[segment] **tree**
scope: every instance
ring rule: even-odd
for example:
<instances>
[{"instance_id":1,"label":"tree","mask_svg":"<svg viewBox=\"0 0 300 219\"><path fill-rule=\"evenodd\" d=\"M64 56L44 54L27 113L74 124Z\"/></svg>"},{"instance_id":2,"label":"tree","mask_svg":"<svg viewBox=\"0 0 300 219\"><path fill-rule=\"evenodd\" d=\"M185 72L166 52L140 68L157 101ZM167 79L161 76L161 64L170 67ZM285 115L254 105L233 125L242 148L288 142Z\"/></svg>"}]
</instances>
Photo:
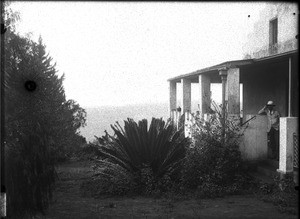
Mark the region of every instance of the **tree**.
<instances>
[{"instance_id":1,"label":"tree","mask_svg":"<svg viewBox=\"0 0 300 219\"><path fill-rule=\"evenodd\" d=\"M52 196L52 192L56 178L55 165L58 156L64 155L77 143L82 138L79 134L78 129L85 124L85 111L73 100L66 100L65 93L63 85L64 75L58 76L57 71L51 57L46 52L46 48L40 36L38 42L34 42L29 36L26 37L18 35L12 25L8 25L5 41L5 135L5 150L7 197L8 215L13 213L18 217L25 214L33 215L38 211L43 212L47 207ZM9 22L13 23L14 19L8 14Z\"/></svg>"}]
</instances>

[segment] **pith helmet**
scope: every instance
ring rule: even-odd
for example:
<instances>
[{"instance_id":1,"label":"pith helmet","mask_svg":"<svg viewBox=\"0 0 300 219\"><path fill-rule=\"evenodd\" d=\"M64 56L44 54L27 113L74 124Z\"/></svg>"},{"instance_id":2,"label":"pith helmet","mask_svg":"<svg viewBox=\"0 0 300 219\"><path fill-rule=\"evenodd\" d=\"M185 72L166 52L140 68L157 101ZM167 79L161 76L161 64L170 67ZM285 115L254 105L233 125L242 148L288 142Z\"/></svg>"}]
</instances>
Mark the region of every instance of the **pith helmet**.
<instances>
[{"instance_id":1,"label":"pith helmet","mask_svg":"<svg viewBox=\"0 0 300 219\"><path fill-rule=\"evenodd\" d=\"M267 102L267 106L275 106L274 102L271 100Z\"/></svg>"}]
</instances>

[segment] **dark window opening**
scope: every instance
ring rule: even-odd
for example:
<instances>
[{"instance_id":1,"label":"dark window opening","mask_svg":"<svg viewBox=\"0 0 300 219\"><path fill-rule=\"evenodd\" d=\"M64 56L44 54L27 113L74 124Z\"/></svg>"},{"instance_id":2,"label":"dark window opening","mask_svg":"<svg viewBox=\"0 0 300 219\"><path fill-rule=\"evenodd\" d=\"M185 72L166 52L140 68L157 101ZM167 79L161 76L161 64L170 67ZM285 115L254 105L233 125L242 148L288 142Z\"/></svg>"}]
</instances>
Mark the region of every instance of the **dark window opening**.
<instances>
[{"instance_id":1,"label":"dark window opening","mask_svg":"<svg viewBox=\"0 0 300 219\"><path fill-rule=\"evenodd\" d=\"M278 34L278 20L277 18L272 20L271 19L269 26L270 27L269 31L270 35L269 33L269 39L270 53L272 54L277 52Z\"/></svg>"}]
</instances>

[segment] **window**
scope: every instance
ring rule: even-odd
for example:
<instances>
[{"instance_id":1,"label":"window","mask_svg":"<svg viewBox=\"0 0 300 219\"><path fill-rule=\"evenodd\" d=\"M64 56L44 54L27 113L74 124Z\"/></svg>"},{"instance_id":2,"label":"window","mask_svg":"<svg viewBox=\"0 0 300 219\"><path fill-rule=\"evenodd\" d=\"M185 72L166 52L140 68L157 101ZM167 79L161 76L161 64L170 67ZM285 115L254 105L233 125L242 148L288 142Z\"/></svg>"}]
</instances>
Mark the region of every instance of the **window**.
<instances>
[{"instance_id":1,"label":"window","mask_svg":"<svg viewBox=\"0 0 300 219\"><path fill-rule=\"evenodd\" d=\"M270 26L269 33L269 42L271 53L277 52L278 35L278 20L277 18L270 20L269 28Z\"/></svg>"}]
</instances>

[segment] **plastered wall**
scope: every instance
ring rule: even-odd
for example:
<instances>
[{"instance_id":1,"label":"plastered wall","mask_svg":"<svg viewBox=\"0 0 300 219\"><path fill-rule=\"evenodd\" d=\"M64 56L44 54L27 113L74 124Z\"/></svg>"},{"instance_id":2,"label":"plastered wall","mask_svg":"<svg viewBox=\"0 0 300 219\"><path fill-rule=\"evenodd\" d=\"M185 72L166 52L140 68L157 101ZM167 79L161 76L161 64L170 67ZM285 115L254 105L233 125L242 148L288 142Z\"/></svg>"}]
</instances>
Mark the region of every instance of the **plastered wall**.
<instances>
[{"instance_id":1,"label":"plastered wall","mask_svg":"<svg viewBox=\"0 0 300 219\"><path fill-rule=\"evenodd\" d=\"M250 54L268 46L269 44L269 23L271 19L278 18L278 44L283 43L290 40L294 40L298 32L298 22L299 12L298 5L294 3L276 3L267 3L265 8L260 12L259 18L254 24L253 30L252 28L248 34L247 39L243 47L243 54Z\"/></svg>"}]
</instances>

